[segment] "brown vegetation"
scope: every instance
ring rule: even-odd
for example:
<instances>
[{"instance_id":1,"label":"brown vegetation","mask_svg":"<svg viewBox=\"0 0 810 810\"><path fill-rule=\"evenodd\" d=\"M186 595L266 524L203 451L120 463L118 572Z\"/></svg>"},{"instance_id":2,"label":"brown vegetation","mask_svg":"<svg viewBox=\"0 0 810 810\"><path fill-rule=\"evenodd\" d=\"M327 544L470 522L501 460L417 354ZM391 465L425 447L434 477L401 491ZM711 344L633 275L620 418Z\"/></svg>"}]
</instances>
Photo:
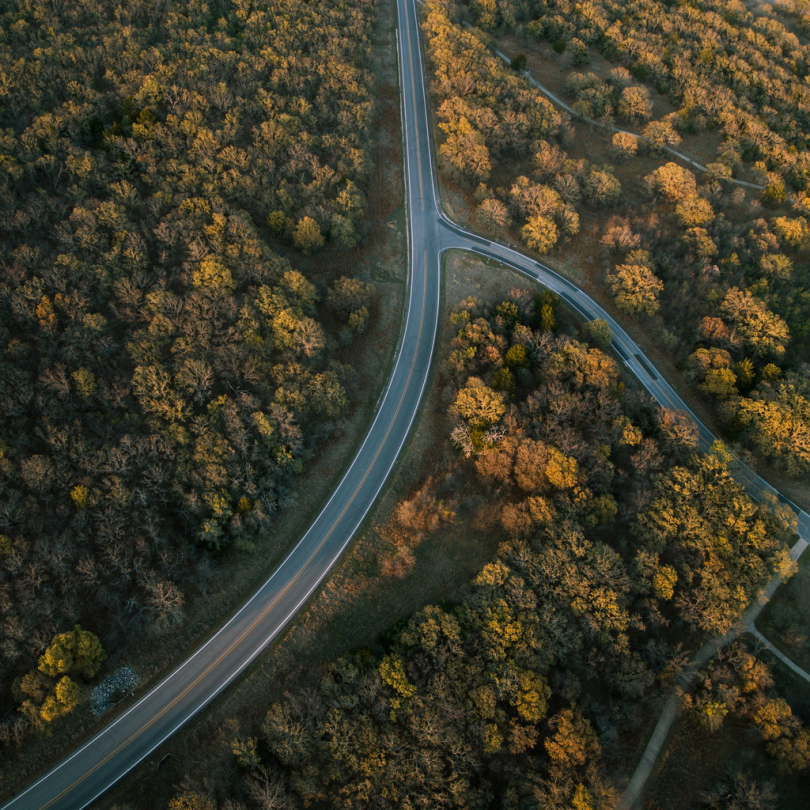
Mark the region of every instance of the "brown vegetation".
<instances>
[{"instance_id":1,"label":"brown vegetation","mask_svg":"<svg viewBox=\"0 0 810 810\"><path fill-rule=\"evenodd\" d=\"M182 622L187 603L216 585L213 563L225 553L252 550L254 538L273 527L314 452L341 433L354 384L343 347L356 342L376 310L371 287L334 271L352 264L359 241L366 235L366 190L376 214L390 215L393 184L380 193L371 127L378 106L372 101L368 62L373 8L366 3L267 6L251 12L228 4L72 4L5 4L0 49L4 109L0 188L2 293L0 297L0 593L3 744L24 737L26 718L11 710L13 678L32 668L53 637L78 621L97 632L111 653L146 631L169 632ZM313 253L325 239L341 259L319 262L291 250ZM284 252L296 258L304 272L294 269Z\"/></svg>"},{"instance_id":2,"label":"brown vegetation","mask_svg":"<svg viewBox=\"0 0 810 810\"><path fill-rule=\"evenodd\" d=\"M807 47L774 19L711 0L665 11L659 4L639 0L628 17L627 3L602 2L576 5L564 0L428 5L425 24L434 71L438 115L445 133L463 126L486 173L470 174L439 161L448 179L468 189L472 222L495 234L505 234L542 254L555 250L588 223L586 238L592 256L601 253L592 238L602 236L606 248L594 268L619 309L661 332L678 361L684 364L692 351L716 347L730 352L730 369L694 381L708 395L727 440L742 443L782 474L799 479L810 469L810 385L805 361L810 317L807 292L806 164L810 165L801 123L810 108L800 77L806 72ZM642 128L645 164L665 145L677 145L682 136L713 130L725 138L701 176L671 161L649 173L641 185L634 178L637 144L620 135L610 148L578 145L560 112L486 49L492 33L504 34L525 21L523 46L531 50L531 39L551 42L565 64L574 63L565 89L578 113L611 125L617 117L628 126ZM744 192L727 179L745 165L767 186L760 199L747 204ZM674 111L641 127L663 94ZM539 139L527 126L542 108L548 124ZM624 164L620 170L594 161L608 151ZM599 75L580 67L596 52L603 68ZM478 27L467 31L455 21L465 12ZM709 333L699 327L708 318L719 327Z\"/></svg>"},{"instance_id":3,"label":"brown vegetation","mask_svg":"<svg viewBox=\"0 0 810 810\"><path fill-rule=\"evenodd\" d=\"M783 559L783 526L777 514L750 501L725 471L721 459L696 453L693 434L680 420L623 389L615 363L599 350L542 326L556 322L554 297L516 289L494 307L469 298L451 317L455 332L444 366L457 460L472 469L507 538L470 586L446 601L398 621L373 649L361 648L326 667L316 690L296 692L268 706L261 727L242 722L239 740L256 740L256 758L237 755L245 775L209 785L210 796L258 807L257 791L271 783L274 796L289 805L337 806L346 802L384 806L482 806L611 807L616 795L603 769L622 756L621 740L637 719L632 707L657 681L669 682L687 658L683 642L725 630ZM434 475L406 496L376 533L383 545L408 550L450 518L450 499L431 497L455 478L449 469L445 483ZM398 569L386 563L382 545L383 571L396 576Z\"/></svg>"}]
</instances>

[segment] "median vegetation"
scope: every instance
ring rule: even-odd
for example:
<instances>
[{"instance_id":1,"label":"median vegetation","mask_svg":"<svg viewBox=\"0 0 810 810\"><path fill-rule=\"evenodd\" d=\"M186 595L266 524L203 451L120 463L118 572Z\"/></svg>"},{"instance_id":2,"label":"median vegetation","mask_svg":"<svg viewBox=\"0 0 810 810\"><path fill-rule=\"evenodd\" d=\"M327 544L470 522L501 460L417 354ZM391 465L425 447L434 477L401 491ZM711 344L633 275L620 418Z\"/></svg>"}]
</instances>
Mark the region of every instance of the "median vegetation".
<instances>
[{"instance_id":1,"label":"median vegetation","mask_svg":"<svg viewBox=\"0 0 810 810\"><path fill-rule=\"evenodd\" d=\"M729 476L720 447L712 456L697 452L691 424L623 386L616 363L593 343L574 337L553 296L517 290L495 305L469 299L451 314L452 344L440 362L450 426L443 440L453 449L451 465L406 496L379 529L378 570L383 577L404 577L426 535L438 536L462 514L502 539L497 553L464 589L395 623L372 648L361 648L323 668L312 688L293 691L239 719L226 758L236 769L205 767L219 776L202 782L195 772L170 807L227 807L304 806L610 808L617 797L614 779L644 718L644 700L670 685L701 640L726 630L773 573L789 568L785 550L790 529L778 504L755 504ZM765 717L771 704L748 691L728 709ZM706 679L691 704L700 718L721 691ZM755 668L757 688L767 689L767 671Z\"/></svg>"}]
</instances>

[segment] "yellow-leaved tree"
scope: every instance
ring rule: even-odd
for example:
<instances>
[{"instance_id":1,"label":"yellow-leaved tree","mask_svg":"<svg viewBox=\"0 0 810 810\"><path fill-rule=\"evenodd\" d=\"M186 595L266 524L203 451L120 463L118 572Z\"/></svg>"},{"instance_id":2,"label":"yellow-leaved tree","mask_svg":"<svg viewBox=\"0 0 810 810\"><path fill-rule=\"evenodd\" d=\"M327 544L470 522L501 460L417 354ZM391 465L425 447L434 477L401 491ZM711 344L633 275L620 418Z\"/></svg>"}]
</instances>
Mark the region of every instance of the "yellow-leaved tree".
<instances>
[{"instance_id":1,"label":"yellow-leaved tree","mask_svg":"<svg viewBox=\"0 0 810 810\"><path fill-rule=\"evenodd\" d=\"M40 671L52 677L73 673L77 673L89 679L97 673L106 657L99 638L90 631L84 631L77 623L72 631L56 635L51 644L40 658L38 667Z\"/></svg>"}]
</instances>

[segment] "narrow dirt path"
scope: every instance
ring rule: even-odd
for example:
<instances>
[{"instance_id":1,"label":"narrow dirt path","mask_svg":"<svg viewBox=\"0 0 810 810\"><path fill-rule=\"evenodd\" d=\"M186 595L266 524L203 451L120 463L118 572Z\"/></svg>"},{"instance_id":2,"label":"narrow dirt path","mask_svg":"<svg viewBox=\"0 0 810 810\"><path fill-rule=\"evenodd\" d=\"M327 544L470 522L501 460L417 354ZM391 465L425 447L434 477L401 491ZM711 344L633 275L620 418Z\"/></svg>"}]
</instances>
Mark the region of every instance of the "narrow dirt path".
<instances>
[{"instance_id":1,"label":"narrow dirt path","mask_svg":"<svg viewBox=\"0 0 810 810\"><path fill-rule=\"evenodd\" d=\"M723 636L706 643L698 652L677 680L678 687L683 690L689 688L696 674L711 658L717 651L735 639L747 632L752 634L793 671L810 682L810 675L796 665L774 647L754 626L754 622L783 581L776 575L768 584L756 602L750 606L737 623ZM639 799L650 775L666 742L680 705L680 697L677 693L669 698L631 779L616 807L616 810L631 810ZM808 542L800 537L789 553L795 562L808 547Z\"/></svg>"},{"instance_id":2,"label":"narrow dirt path","mask_svg":"<svg viewBox=\"0 0 810 810\"><path fill-rule=\"evenodd\" d=\"M520 71L520 74L553 103L569 113L572 117L597 127L616 133L629 134L640 142L649 143L649 139L637 133L598 121L577 113L572 107L537 80L529 69ZM704 174L709 171L707 167L693 160L685 154L671 147L663 147L663 151L682 160ZM765 189L765 186L738 179L728 178L729 182L743 187L761 191ZM511 59L499 49L493 47L494 53L507 64L511 66ZM474 27L465 21L462 25L471 29Z\"/></svg>"}]
</instances>

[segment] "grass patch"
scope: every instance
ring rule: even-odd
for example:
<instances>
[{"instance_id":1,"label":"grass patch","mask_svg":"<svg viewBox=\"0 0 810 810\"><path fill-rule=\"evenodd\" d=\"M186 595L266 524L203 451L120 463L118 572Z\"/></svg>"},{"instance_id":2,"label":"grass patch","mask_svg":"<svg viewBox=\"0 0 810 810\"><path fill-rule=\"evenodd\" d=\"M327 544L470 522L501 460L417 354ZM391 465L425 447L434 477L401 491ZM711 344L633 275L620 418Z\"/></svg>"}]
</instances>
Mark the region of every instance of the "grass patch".
<instances>
[{"instance_id":1,"label":"grass patch","mask_svg":"<svg viewBox=\"0 0 810 810\"><path fill-rule=\"evenodd\" d=\"M790 810L805 806L810 786L810 772L789 776L780 776L765 750L765 745L752 722L729 715L719 730L713 733L699 726L690 715L683 713L675 721L668 745L640 803L635 806L647 810L686 810L705 806L700 799L722 781L727 781L740 770L759 783L771 781L778 795L777 810ZM810 720L810 698L806 682L798 677L767 651L763 650L758 655L768 666L773 677L775 693L789 703L794 713L806 723Z\"/></svg>"},{"instance_id":2,"label":"grass patch","mask_svg":"<svg viewBox=\"0 0 810 810\"><path fill-rule=\"evenodd\" d=\"M592 73L602 79L607 79L610 73L619 63L610 61L600 54L595 46L589 49L589 60L586 65L574 66L568 54L558 54L548 42L539 42L533 37L523 35L522 29L509 33L497 33L493 38L493 45L509 56L521 52L526 54L527 62L526 67L536 79L561 99L572 106L576 99L566 92L566 83L572 73ZM705 131L697 133L686 133L682 135L682 142L677 150L705 166L717 159L717 150L722 142L722 136L717 132ZM652 104L652 120L659 120L678 110L666 96L660 94L652 84L647 84ZM614 122L615 126L639 134L645 123L623 121L617 118ZM580 124L585 128L594 130L593 126ZM674 160L674 156L666 155L666 160ZM614 162L603 157L600 162ZM583 133L578 130L578 141Z\"/></svg>"}]
</instances>

